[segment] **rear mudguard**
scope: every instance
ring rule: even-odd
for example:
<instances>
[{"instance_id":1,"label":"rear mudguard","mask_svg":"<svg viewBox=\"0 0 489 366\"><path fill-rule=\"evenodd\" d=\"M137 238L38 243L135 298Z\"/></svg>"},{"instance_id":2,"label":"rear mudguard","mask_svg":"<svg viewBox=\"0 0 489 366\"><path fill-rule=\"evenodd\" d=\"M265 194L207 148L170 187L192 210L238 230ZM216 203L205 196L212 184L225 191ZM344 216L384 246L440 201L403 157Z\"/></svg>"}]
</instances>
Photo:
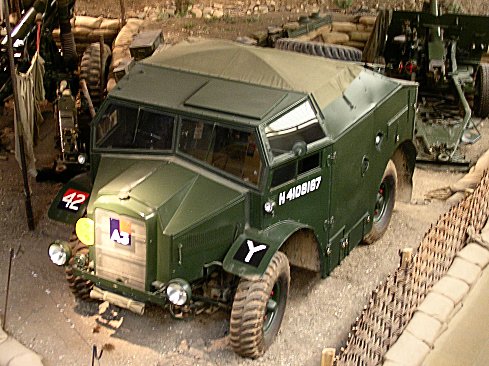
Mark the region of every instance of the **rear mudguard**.
<instances>
[{"instance_id":1,"label":"rear mudguard","mask_svg":"<svg viewBox=\"0 0 489 366\"><path fill-rule=\"evenodd\" d=\"M92 187L89 171L76 176L63 186L51 204L48 213L50 219L68 224L75 224L78 219L84 215L89 199Z\"/></svg>"},{"instance_id":2,"label":"rear mudguard","mask_svg":"<svg viewBox=\"0 0 489 366\"><path fill-rule=\"evenodd\" d=\"M293 234L299 230L311 228L307 225L292 221L283 221L269 227L262 231L250 228L247 229L235 240L223 261L223 267L225 271L250 280L256 279L262 276L273 256L287 240Z\"/></svg>"}]
</instances>

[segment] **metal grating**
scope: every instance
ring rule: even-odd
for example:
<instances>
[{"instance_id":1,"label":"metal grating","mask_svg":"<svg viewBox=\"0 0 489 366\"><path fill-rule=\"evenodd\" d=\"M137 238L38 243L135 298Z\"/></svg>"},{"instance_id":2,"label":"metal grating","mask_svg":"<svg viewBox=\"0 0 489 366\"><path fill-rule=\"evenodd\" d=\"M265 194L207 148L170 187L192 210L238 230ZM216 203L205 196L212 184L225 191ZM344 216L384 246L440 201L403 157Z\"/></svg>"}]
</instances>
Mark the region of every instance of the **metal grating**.
<instances>
[{"instance_id":1,"label":"metal grating","mask_svg":"<svg viewBox=\"0 0 489 366\"><path fill-rule=\"evenodd\" d=\"M146 233L144 221L135 219L124 215L120 215L104 209L97 208L95 211L95 245L96 267L96 275L104 279L120 282L132 288L145 291L146 266Z\"/></svg>"}]
</instances>

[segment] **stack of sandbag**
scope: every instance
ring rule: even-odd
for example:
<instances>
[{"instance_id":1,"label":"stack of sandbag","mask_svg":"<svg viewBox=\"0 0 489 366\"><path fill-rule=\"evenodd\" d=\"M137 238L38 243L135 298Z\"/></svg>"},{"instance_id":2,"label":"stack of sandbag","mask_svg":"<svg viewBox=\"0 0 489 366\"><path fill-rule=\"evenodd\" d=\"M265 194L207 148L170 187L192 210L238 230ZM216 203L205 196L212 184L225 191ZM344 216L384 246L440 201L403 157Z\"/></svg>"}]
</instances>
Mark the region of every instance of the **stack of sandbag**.
<instances>
[{"instance_id":1,"label":"stack of sandbag","mask_svg":"<svg viewBox=\"0 0 489 366\"><path fill-rule=\"evenodd\" d=\"M110 67L109 78L107 85L107 90L109 91L115 86L116 82L112 71L123 63L127 63L127 61L131 59L131 56L129 48L132 42L134 37L138 34L141 26L143 22L143 20L136 18L131 18L127 20L127 21L125 26L121 29L114 42L112 52L112 62Z\"/></svg>"},{"instance_id":2,"label":"stack of sandbag","mask_svg":"<svg viewBox=\"0 0 489 366\"><path fill-rule=\"evenodd\" d=\"M111 45L120 30L120 19L110 19L99 17L98 18L86 16L76 16L71 19L72 31L74 35L77 48L77 52L80 56L88 45L95 42L99 42L102 35L104 39L104 43ZM60 30L58 29L53 30L53 37L59 45L59 38Z\"/></svg>"},{"instance_id":3,"label":"stack of sandbag","mask_svg":"<svg viewBox=\"0 0 489 366\"><path fill-rule=\"evenodd\" d=\"M331 31L326 30L321 33L322 39L324 43L338 44L356 48L362 50L369 38L375 23L376 16L362 16L355 22L340 22L334 21L332 24Z\"/></svg>"},{"instance_id":4,"label":"stack of sandbag","mask_svg":"<svg viewBox=\"0 0 489 366\"><path fill-rule=\"evenodd\" d=\"M427 198L446 199L449 204L455 205L474 190L481 180L484 172L489 169L489 149L479 158L477 162L469 171L466 175L456 182L447 187L438 189L427 194Z\"/></svg>"}]
</instances>

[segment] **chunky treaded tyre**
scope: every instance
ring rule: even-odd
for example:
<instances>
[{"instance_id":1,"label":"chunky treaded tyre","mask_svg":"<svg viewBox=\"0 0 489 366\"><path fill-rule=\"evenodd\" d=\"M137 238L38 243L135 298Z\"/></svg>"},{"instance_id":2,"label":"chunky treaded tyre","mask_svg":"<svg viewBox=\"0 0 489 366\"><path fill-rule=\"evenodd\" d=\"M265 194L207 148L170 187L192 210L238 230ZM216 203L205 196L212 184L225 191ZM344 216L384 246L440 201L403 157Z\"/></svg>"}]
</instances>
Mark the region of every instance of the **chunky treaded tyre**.
<instances>
[{"instance_id":1,"label":"chunky treaded tyre","mask_svg":"<svg viewBox=\"0 0 489 366\"><path fill-rule=\"evenodd\" d=\"M309 41L302 41L286 38L281 38L276 41L275 48L285 50L308 54L309 55L319 56L344 61L360 61L362 56L362 52L356 48L332 44Z\"/></svg>"},{"instance_id":2,"label":"chunky treaded tyre","mask_svg":"<svg viewBox=\"0 0 489 366\"><path fill-rule=\"evenodd\" d=\"M78 276L75 276L72 268L74 264L74 259L77 254L84 254L88 255L88 248L86 245L79 241L77 236L74 233L70 239L70 245L72 249L72 254L70 259L68 265L65 266L65 273L68 284L71 291L77 299L88 301L91 300L90 296L90 292L93 287L93 283Z\"/></svg>"},{"instance_id":3,"label":"chunky treaded tyre","mask_svg":"<svg viewBox=\"0 0 489 366\"><path fill-rule=\"evenodd\" d=\"M108 45L104 43L102 65L100 59L100 43L91 43L86 49L83 54L80 66L80 79L85 79L92 102L95 107L99 106L103 100L103 97L100 85L101 81L107 82L107 67L109 63L109 59L111 55L111 51Z\"/></svg>"},{"instance_id":4,"label":"chunky treaded tyre","mask_svg":"<svg viewBox=\"0 0 489 366\"><path fill-rule=\"evenodd\" d=\"M489 114L489 64L481 63L478 68L475 79L474 109L475 115L482 118L486 118Z\"/></svg>"},{"instance_id":5,"label":"chunky treaded tyre","mask_svg":"<svg viewBox=\"0 0 489 366\"><path fill-rule=\"evenodd\" d=\"M363 239L366 244L371 244L380 238L384 234L387 229L391 219L395 203L397 183L397 172L394 163L390 159L387 165L378 191L373 217L373 225L371 230Z\"/></svg>"},{"instance_id":6,"label":"chunky treaded tyre","mask_svg":"<svg viewBox=\"0 0 489 366\"><path fill-rule=\"evenodd\" d=\"M278 251L271 260L262 278L255 280L241 279L236 292L232 309L230 323L230 339L231 345L235 352L243 357L256 358L261 356L272 343L279 330L285 310L289 290L290 278L290 271L288 259L284 253Z\"/></svg>"}]
</instances>

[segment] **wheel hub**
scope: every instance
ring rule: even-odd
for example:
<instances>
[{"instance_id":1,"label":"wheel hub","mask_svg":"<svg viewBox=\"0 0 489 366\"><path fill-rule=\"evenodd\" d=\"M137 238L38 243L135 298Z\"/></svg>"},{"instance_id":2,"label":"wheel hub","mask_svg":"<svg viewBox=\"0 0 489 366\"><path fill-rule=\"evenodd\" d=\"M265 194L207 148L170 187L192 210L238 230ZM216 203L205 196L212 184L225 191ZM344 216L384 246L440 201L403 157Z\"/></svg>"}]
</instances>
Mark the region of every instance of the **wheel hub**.
<instances>
[{"instance_id":1,"label":"wheel hub","mask_svg":"<svg viewBox=\"0 0 489 366\"><path fill-rule=\"evenodd\" d=\"M388 193L389 195L387 184L383 181L378 191L377 196L374 212L374 221L376 222L380 220L384 214L385 213L388 202Z\"/></svg>"}]
</instances>

